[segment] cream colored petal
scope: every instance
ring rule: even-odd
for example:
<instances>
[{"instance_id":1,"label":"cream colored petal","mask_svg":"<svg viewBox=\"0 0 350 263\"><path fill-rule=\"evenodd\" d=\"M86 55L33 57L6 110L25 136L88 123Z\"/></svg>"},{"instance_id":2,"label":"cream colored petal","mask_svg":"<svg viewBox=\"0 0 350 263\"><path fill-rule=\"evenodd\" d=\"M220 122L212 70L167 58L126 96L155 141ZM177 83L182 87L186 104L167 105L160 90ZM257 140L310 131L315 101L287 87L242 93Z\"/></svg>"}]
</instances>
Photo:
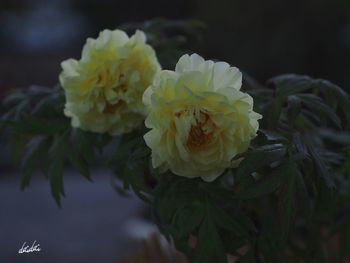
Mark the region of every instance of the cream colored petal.
<instances>
[{"instance_id":1,"label":"cream colored petal","mask_svg":"<svg viewBox=\"0 0 350 263\"><path fill-rule=\"evenodd\" d=\"M139 30L136 30L135 34L130 38L130 42L137 43L145 43L146 41L146 35L144 34L145 33Z\"/></svg>"},{"instance_id":2,"label":"cream colored petal","mask_svg":"<svg viewBox=\"0 0 350 263\"><path fill-rule=\"evenodd\" d=\"M149 86L145 91L143 94L142 99L143 103L147 106L151 106L151 97L153 93L153 87L151 86Z\"/></svg>"},{"instance_id":3,"label":"cream colored petal","mask_svg":"<svg viewBox=\"0 0 350 263\"><path fill-rule=\"evenodd\" d=\"M61 66L66 77L67 76L73 76L71 77L77 76L79 75L78 70L78 61L74 59L70 59L63 61L61 64Z\"/></svg>"},{"instance_id":4,"label":"cream colored petal","mask_svg":"<svg viewBox=\"0 0 350 263\"><path fill-rule=\"evenodd\" d=\"M190 56L187 54L186 54L181 57L176 65L175 70L175 72L182 73L194 70L198 70L199 66L203 63L205 62L203 58L197 54L196 55L195 53Z\"/></svg>"},{"instance_id":5,"label":"cream colored petal","mask_svg":"<svg viewBox=\"0 0 350 263\"><path fill-rule=\"evenodd\" d=\"M118 46L124 46L127 42L129 39L129 38L125 32L117 29L110 32L111 36L111 42L112 40L114 44Z\"/></svg>"},{"instance_id":6,"label":"cream colored petal","mask_svg":"<svg viewBox=\"0 0 350 263\"><path fill-rule=\"evenodd\" d=\"M207 182L211 182L213 181L221 175L225 170L225 168L220 168L220 169L209 171L201 174L201 176L200 176L202 180Z\"/></svg>"},{"instance_id":7,"label":"cream colored petal","mask_svg":"<svg viewBox=\"0 0 350 263\"><path fill-rule=\"evenodd\" d=\"M242 85L242 73L236 67L232 67L228 64L225 62L217 62L214 64L213 71L213 82L212 84L214 89L217 90L224 88L230 87L235 89L239 91Z\"/></svg>"}]
</instances>

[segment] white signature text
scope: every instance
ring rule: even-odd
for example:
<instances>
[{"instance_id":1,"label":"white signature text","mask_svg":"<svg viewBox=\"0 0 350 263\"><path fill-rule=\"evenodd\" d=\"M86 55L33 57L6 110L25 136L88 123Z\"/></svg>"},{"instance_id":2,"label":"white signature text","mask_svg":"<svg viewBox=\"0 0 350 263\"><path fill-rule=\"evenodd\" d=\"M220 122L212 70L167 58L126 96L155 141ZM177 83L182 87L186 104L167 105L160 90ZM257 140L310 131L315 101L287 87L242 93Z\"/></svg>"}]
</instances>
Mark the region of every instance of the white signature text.
<instances>
[{"instance_id":1,"label":"white signature text","mask_svg":"<svg viewBox=\"0 0 350 263\"><path fill-rule=\"evenodd\" d=\"M19 249L18 253L20 254L24 253L39 252L41 251L40 245L38 242L36 245L36 239L32 244L31 246L25 244L27 243L25 241L20 249Z\"/></svg>"}]
</instances>

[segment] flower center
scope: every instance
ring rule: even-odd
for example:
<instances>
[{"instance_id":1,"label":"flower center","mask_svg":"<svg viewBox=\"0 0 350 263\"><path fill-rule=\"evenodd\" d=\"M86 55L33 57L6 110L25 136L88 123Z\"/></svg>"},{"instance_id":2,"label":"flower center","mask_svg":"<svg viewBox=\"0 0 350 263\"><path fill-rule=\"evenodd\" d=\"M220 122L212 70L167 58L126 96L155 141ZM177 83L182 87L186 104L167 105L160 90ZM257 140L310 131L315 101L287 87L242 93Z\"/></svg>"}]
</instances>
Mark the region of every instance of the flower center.
<instances>
[{"instance_id":1,"label":"flower center","mask_svg":"<svg viewBox=\"0 0 350 263\"><path fill-rule=\"evenodd\" d=\"M112 114L116 112L119 108L126 104L124 101L120 100L117 102L118 103L112 104L108 102L106 102L105 109L104 107L103 113Z\"/></svg>"},{"instance_id":2,"label":"flower center","mask_svg":"<svg viewBox=\"0 0 350 263\"><path fill-rule=\"evenodd\" d=\"M103 113L112 114L114 113L126 104L126 102L122 99L118 93L124 93L128 90L128 86L123 73L119 74L116 78L116 74L112 75L113 71L108 67L107 68L104 72L97 75L97 83L102 87L100 91L99 96L103 96L102 97L106 104L103 110ZM107 94L108 90L112 90L117 93L116 97L114 97L111 99L107 98ZM115 103L116 102L112 103L109 101L114 100L119 97L119 100Z\"/></svg>"},{"instance_id":3,"label":"flower center","mask_svg":"<svg viewBox=\"0 0 350 263\"><path fill-rule=\"evenodd\" d=\"M127 91L128 87L125 76L126 75L122 73L118 75L114 72L108 67L104 72L98 74L96 78L96 83L104 89L112 89L116 91L120 91L125 92Z\"/></svg>"},{"instance_id":4,"label":"flower center","mask_svg":"<svg viewBox=\"0 0 350 263\"><path fill-rule=\"evenodd\" d=\"M195 115L195 118L196 124L191 126L191 127L186 144L189 149L192 150L197 150L207 145L212 141L213 137L213 131L214 125L210 119L210 117L207 113L200 111L199 114L198 119Z\"/></svg>"}]
</instances>

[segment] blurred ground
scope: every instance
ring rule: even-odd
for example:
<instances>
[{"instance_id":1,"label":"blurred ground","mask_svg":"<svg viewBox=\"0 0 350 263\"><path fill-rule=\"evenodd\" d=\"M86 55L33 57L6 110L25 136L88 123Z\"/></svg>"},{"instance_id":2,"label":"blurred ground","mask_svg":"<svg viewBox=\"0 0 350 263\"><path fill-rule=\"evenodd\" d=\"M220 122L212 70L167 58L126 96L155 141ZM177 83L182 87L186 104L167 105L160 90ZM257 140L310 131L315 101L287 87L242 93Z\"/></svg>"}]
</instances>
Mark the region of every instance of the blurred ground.
<instances>
[{"instance_id":1,"label":"blurred ground","mask_svg":"<svg viewBox=\"0 0 350 263\"><path fill-rule=\"evenodd\" d=\"M59 209L51 196L48 182L40 176L35 176L30 187L23 192L19 188L19 177L14 173L2 173L0 177L0 206L1 210L0 223L0 262L9 263L65 263L74 262L94 263L98 262L111 263L124 256L130 247L130 241L125 230L125 225L129 220L140 216L144 210L143 204L135 198L125 198L118 195L111 186L108 173L100 170L93 173L94 184L89 182L74 172L66 172L65 177L65 184L66 196L63 200L63 209ZM23 241L30 245L35 239L43 251L26 254L18 254L18 250L22 247Z\"/></svg>"}]
</instances>

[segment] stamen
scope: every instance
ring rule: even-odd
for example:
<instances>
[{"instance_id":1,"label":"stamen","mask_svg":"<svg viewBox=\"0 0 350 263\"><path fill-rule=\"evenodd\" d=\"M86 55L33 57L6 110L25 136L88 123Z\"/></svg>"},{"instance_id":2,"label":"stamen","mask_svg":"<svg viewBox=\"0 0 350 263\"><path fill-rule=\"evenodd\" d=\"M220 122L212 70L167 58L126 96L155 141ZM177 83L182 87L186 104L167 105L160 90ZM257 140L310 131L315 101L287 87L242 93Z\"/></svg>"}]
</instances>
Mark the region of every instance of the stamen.
<instances>
[{"instance_id":1,"label":"stamen","mask_svg":"<svg viewBox=\"0 0 350 263\"><path fill-rule=\"evenodd\" d=\"M212 141L213 135L213 128L212 130L211 128L209 133L207 127L209 125L214 125L210 123L207 123L210 121L210 117L207 113L203 113L203 111L200 111L199 114L195 120L196 120L196 124L191 126L191 127L187 141L187 145L189 149L194 150L200 149L201 148L207 145Z\"/></svg>"},{"instance_id":2,"label":"stamen","mask_svg":"<svg viewBox=\"0 0 350 263\"><path fill-rule=\"evenodd\" d=\"M107 102L105 108L104 107L103 113L113 114L114 113L121 107L126 104L124 101L120 100L116 103L115 104L111 104Z\"/></svg>"}]
</instances>

